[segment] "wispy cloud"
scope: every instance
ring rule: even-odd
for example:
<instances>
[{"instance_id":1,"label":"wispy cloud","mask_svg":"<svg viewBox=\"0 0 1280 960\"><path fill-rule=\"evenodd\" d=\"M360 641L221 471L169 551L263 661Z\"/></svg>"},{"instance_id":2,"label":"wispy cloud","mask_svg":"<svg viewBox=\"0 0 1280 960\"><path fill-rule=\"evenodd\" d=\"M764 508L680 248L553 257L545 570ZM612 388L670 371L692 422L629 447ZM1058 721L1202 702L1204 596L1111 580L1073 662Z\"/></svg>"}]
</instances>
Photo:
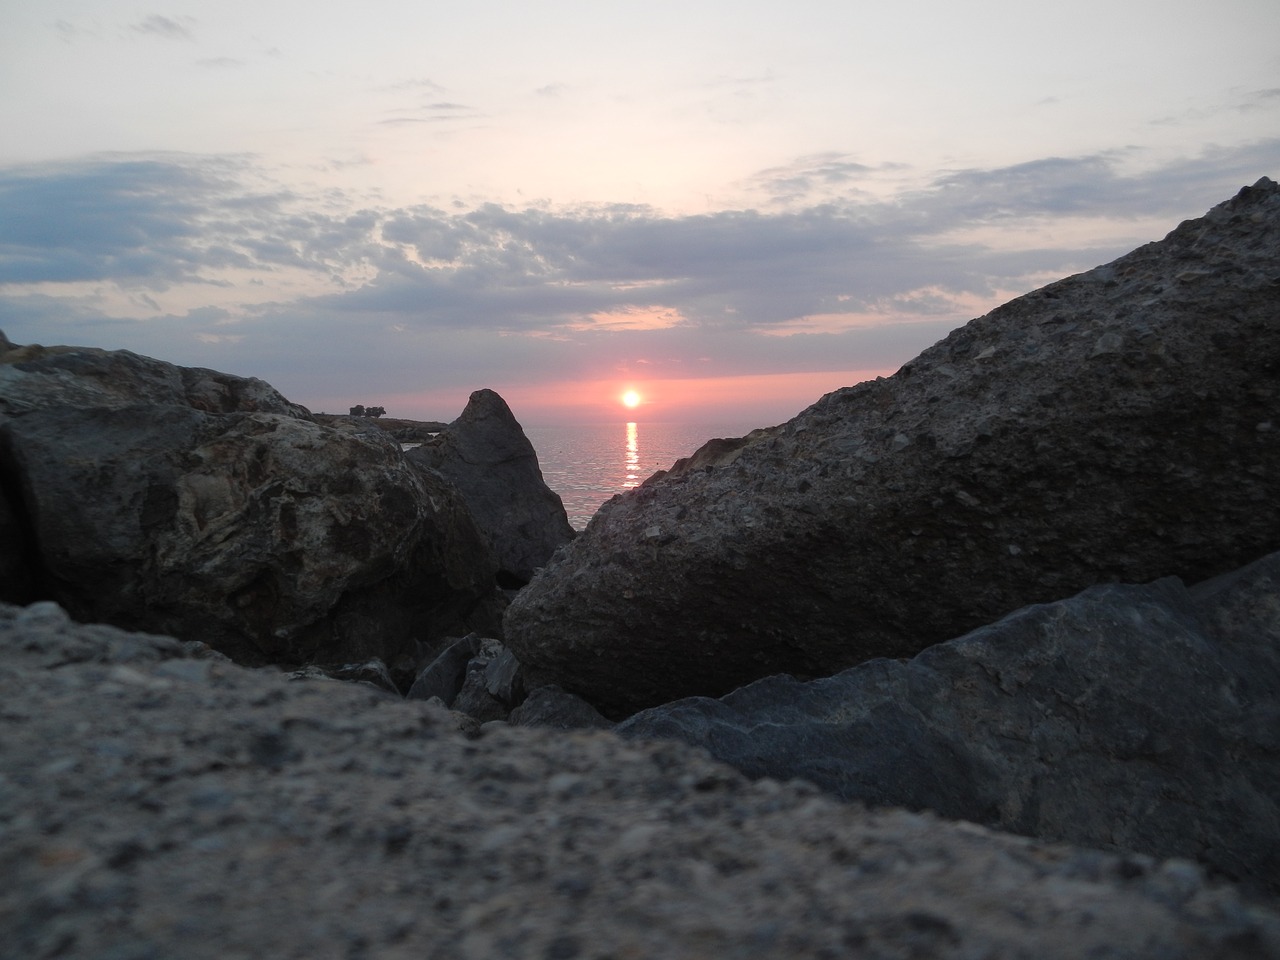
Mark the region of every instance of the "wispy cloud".
<instances>
[{"instance_id":1,"label":"wispy cloud","mask_svg":"<svg viewBox=\"0 0 1280 960\"><path fill-rule=\"evenodd\" d=\"M824 202L769 211L741 210L675 218L636 204L520 209L494 204L465 209L424 206L336 211L331 203L274 187L246 157L115 156L0 171L0 322L17 341L29 330L57 330L61 342L110 342L145 327L151 352L250 372L283 386L317 368L367 383L376 377L403 391L418 383L587 375L645 358L650 376L684 375L695 357L702 372L726 374L895 366L970 317L1046 280L1101 263L1166 230L1280 166L1280 139L1215 151L1140 173L1128 172L1129 155L1056 156L1006 168L953 170L889 196L870 196L859 184L885 170L836 153L813 156L761 173L761 182L792 184L794 197L822 194ZM1113 225L1102 240L993 244L976 237L984 226L1009 234L1045 220ZM312 276L311 283L286 289L283 277Z\"/></svg>"},{"instance_id":2,"label":"wispy cloud","mask_svg":"<svg viewBox=\"0 0 1280 960\"><path fill-rule=\"evenodd\" d=\"M131 25L131 29L136 32L160 37L164 39L187 41L195 40L192 28L198 21L189 16L170 17L158 14L152 14Z\"/></svg>"}]
</instances>

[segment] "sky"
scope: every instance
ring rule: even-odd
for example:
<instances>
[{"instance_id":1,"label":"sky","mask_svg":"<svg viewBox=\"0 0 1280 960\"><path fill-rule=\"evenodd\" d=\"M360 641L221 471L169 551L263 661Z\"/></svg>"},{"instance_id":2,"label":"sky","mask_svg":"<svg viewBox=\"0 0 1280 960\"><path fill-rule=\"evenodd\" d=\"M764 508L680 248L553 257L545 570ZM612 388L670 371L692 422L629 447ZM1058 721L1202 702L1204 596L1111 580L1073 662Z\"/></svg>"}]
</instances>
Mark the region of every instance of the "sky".
<instances>
[{"instance_id":1,"label":"sky","mask_svg":"<svg viewBox=\"0 0 1280 960\"><path fill-rule=\"evenodd\" d=\"M637 419L765 425L785 421L828 391L893 371L956 327L1016 296L1120 256L1280 169L1280 4L1273 0L1081 0L1071 5L983 0L589 2L401 2L0 0L0 327L14 343L96 345L263 379L313 411L344 412L355 403L384 406L389 416L453 420L475 388L497 389L524 424ZM626 389L642 398L633 411L619 401Z\"/></svg>"}]
</instances>

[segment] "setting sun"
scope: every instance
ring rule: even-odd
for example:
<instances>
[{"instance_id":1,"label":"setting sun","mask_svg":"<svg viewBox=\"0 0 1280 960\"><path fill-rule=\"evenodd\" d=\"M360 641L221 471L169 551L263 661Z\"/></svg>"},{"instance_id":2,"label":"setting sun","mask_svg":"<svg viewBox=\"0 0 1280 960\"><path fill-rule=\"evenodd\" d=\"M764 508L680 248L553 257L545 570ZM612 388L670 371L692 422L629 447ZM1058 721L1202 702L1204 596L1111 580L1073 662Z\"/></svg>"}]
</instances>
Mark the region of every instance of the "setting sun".
<instances>
[{"instance_id":1,"label":"setting sun","mask_svg":"<svg viewBox=\"0 0 1280 960\"><path fill-rule=\"evenodd\" d=\"M628 390L622 394L620 399L624 406L631 408L637 407L640 403L642 398L636 390Z\"/></svg>"}]
</instances>

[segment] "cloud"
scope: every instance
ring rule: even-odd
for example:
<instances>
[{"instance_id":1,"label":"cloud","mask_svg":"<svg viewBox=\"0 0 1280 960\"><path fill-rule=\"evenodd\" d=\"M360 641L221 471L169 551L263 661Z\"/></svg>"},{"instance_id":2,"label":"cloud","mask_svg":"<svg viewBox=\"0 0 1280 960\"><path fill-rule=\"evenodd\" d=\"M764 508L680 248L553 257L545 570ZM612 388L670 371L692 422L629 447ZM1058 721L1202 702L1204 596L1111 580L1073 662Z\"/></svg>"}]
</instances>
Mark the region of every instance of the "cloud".
<instances>
[{"instance_id":1,"label":"cloud","mask_svg":"<svg viewBox=\"0 0 1280 960\"><path fill-rule=\"evenodd\" d=\"M449 121L479 119L485 115L465 104L449 102L433 102L409 112L400 111L394 116L377 121L378 124L393 126L424 123L439 123Z\"/></svg>"},{"instance_id":2,"label":"cloud","mask_svg":"<svg viewBox=\"0 0 1280 960\"><path fill-rule=\"evenodd\" d=\"M1136 152L1048 158L1007 167L954 169L890 193L864 191L865 177L892 179L901 171L838 154L812 155L760 173L760 183L789 184L796 201L785 207L672 217L638 204L522 209L501 205L340 209L331 195L312 197L279 188L247 157L101 156L68 163L0 170L0 324L12 338L121 346L180 362L260 376L304 403L320 382L364 396L372 382L389 393L409 393L425 384L455 388L596 377L644 362L645 376L735 375L841 369L890 371L965 320L1045 281L1092 267L1164 232L1280 166L1280 140L1267 140L1138 170Z\"/></svg>"},{"instance_id":3,"label":"cloud","mask_svg":"<svg viewBox=\"0 0 1280 960\"><path fill-rule=\"evenodd\" d=\"M321 271L339 270L359 254L335 248L334 217L311 212L298 212L289 192L257 183L246 158L162 155L122 158L107 156L76 162L0 169L0 285L107 281L123 286L162 290L179 283L213 283L222 270L270 271L283 265Z\"/></svg>"},{"instance_id":4,"label":"cloud","mask_svg":"<svg viewBox=\"0 0 1280 960\"><path fill-rule=\"evenodd\" d=\"M131 29L136 32L160 37L164 39L187 41L193 41L194 36L190 28L197 22L194 18L187 16L182 16L174 18L156 14L151 14L140 21L131 25Z\"/></svg>"},{"instance_id":5,"label":"cloud","mask_svg":"<svg viewBox=\"0 0 1280 960\"><path fill-rule=\"evenodd\" d=\"M100 30L97 24L89 26L59 18L53 24L54 31L64 43L70 43L85 37L96 38L100 36Z\"/></svg>"}]
</instances>

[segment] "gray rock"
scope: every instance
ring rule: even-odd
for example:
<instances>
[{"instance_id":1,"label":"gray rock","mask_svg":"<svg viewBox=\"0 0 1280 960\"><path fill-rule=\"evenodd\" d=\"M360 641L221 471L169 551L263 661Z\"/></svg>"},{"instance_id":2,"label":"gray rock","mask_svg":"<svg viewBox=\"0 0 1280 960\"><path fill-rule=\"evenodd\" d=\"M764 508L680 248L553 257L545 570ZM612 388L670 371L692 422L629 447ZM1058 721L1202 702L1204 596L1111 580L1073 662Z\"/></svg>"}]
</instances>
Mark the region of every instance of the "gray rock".
<instances>
[{"instance_id":1,"label":"gray rock","mask_svg":"<svg viewBox=\"0 0 1280 960\"><path fill-rule=\"evenodd\" d=\"M468 663L481 650L482 638L477 634L472 633L451 642L420 671L406 695L409 700L428 700L434 697L439 698L446 707L453 703L464 682Z\"/></svg>"},{"instance_id":2,"label":"gray rock","mask_svg":"<svg viewBox=\"0 0 1280 960\"><path fill-rule=\"evenodd\" d=\"M957 640L930 648L908 662L876 660L809 684L784 676L763 679L717 700L694 698L640 712L617 727L620 735L636 738L673 738L702 747L753 777L803 778L844 799L920 809L1036 837L1108 849L1196 859L1237 882L1280 892L1280 561L1279 552L1232 576L1189 592L1172 577L1146 586L1100 585L1064 602L1027 608Z\"/></svg>"},{"instance_id":3,"label":"gray rock","mask_svg":"<svg viewBox=\"0 0 1280 960\"><path fill-rule=\"evenodd\" d=\"M381 659L374 658L360 663L332 664L311 664L289 673L289 679L327 679L345 682L362 683L392 695L400 696L401 692L387 666Z\"/></svg>"},{"instance_id":4,"label":"gray rock","mask_svg":"<svg viewBox=\"0 0 1280 960\"><path fill-rule=\"evenodd\" d=\"M413 655L416 645L474 627L496 633L503 603L493 588L494 569L486 545L450 484L406 465L398 445L376 428L321 427L262 383L201 370L188 370L126 353L73 348L18 348L0 356L0 484L26 535L35 595L59 601L78 618L200 639L244 663L342 661L378 657L395 666Z\"/></svg>"},{"instance_id":5,"label":"gray rock","mask_svg":"<svg viewBox=\"0 0 1280 960\"><path fill-rule=\"evenodd\" d=\"M439 434L406 454L408 460L441 474L455 484L477 524L491 545L504 586L515 587L525 584L562 544L569 542L574 536L560 497L545 485L534 449L503 399L493 391L485 389L473 392L462 414Z\"/></svg>"},{"instance_id":6,"label":"gray rock","mask_svg":"<svg viewBox=\"0 0 1280 960\"><path fill-rule=\"evenodd\" d=\"M521 702L526 695L525 674L519 661L511 651L504 646L495 658L485 667L485 686L488 693L496 699L513 707Z\"/></svg>"},{"instance_id":7,"label":"gray rock","mask_svg":"<svg viewBox=\"0 0 1280 960\"><path fill-rule=\"evenodd\" d=\"M525 700L511 712L508 721L511 725L562 729L608 729L614 725L585 700L554 685L544 685L531 691Z\"/></svg>"},{"instance_id":8,"label":"gray rock","mask_svg":"<svg viewBox=\"0 0 1280 960\"><path fill-rule=\"evenodd\" d=\"M681 696L717 696L769 673L824 676L874 657L905 657L1032 603L1059 599L1100 581L1145 582L1171 574L1193 583L1245 564L1280 545L1280 431L1262 428L1280 422L1280 186L1265 179L1196 220L1114 262L1026 295L957 330L891 376L834 392L789 422L739 446L708 450L702 466L673 471L611 501L514 601L505 620L505 641L521 660L616 718Z\"/></svg>"},{"instance_id":9,"label":"gray rock","mask_svg":"<svg viewBox=\"0 0 1280 960\"><path fill-rule=\"evenodd\" d=\"M491 721L505 721L511 711L511 706L490 694L488 690L485 675L485 668L491 661L485 661L477 658L470 662L461 688L451 705L452 710L465 714L482 724Z\"/></svg>"},{"instance_id":10,"label":"gray rock","mask_svg":"<svg viewBox=\"0 0 1280 960\"><path fill-rule=\"evenodd\" d=\"M202 368L186 368L123 350L114 351L76 346L13 345L6 340L0 346L0 420L30 410L64 407L91 408L117 408L148 404L186 406L209 413L260 412L310 419L307 408L289 402L268 384L255 378L245 378Z\"/></svg>"},{"instance_id":11,"label":"gray rock","mask_svg":"<svg viewBox=\"0 0 1280 960\"><path fill-rule=\"evenodd\" d=\"M1192 864L1048 845L904 811L868 811L824 798L802 783L753 782L683 744L629 743L604 732L564 732L487 726L477 739L458 732L448 712L351 684L289 683L278 673L183 657L179 641L73 625L50 604L41 611L0 606L0 876L0 953L7 957L400 957L519 958L574 957L971 957L1248 958L1280 954L1280 915L1204 878Z\"/></svg>"}]
</instances>

